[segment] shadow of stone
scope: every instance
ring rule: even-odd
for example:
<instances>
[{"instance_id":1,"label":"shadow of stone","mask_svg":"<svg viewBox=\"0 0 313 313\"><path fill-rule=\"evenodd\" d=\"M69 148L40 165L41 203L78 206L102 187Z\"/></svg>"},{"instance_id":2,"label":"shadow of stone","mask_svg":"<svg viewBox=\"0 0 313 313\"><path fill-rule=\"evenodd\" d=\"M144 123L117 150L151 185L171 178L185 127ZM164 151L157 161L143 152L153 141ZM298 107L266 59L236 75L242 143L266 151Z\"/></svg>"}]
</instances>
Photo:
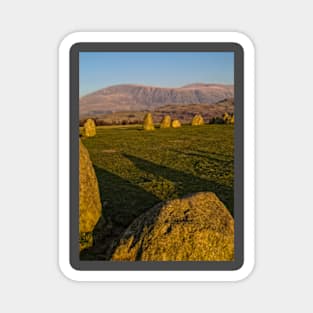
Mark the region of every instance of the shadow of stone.
<instances>
[{"instance_id":1,"label":"shadow of stone","mask_svg":"<svg viewBox=\"0 0 313 313\"><path fill-rule=\"evenodd\" d=\"M88 249L83 250L80 254L80 260L109 260L116 244L125 230L134 219L160 201L160 199L138 186L114 174L99 167L94 166L99 185L101 199L103 206L102 215L94 229L93 234L94 245Z\"/></svg>"},{"instance_id":2,"label":"shadow of stone","mask_svg":"<svg viewBox=\"0 0 313 313\"><path fill-rule=\"evenodd\" d=\"M232 215L233 214L234 194L233 188L217 183L214 181L209 180L195 176L192 174L183 172L164 166L156 164L150 161L139 158L133 155L123 154L123 156L129 159L138 168L142 170L162 177L169 180L175 184L178 188L177 193L178 197L182 197L188 194L196 192L205 191L209 191L213 192L218 196L228 209Z\"/></svg>"},{"instance_id":3,"label":"shadow of stone","mask_svg":"<svg viewBox=\"0 0 313 313\"><path fill-rule=\"evenodd\" d=\"M164 202L151 193L113 173L107 171L100 167L94 166L99 184L100 194L103 205L103 210L102 215L93 232L94 246L81 252L80 256L81 260L110 260L116 246L128 226L139 216L154 206L161 208ZM156 164L150 161L127 154L122 155L128 159L139 169L143 171L166 179L174 183L177 189L175 198L180 198L192 193L203 191L209 191L214 192L229 210L232 215L233 213L234 192L232 188L217 183L212 181L195 176L189 173L182 172L168 167ZM151 225L157 216L158 209L155 216L151 216Z\"/></svg>"},{"instance_id":4,"label":"shadow of stone","mask_svg":"<svg viewBox=\"0 0 313 313\"><path fill-rule=\"evenodd\" d=\"M221 158L215 157L218 156L216 153L214 158L212 155L207 155L209 154L205 151L197 150L199 151L187 152L179 150L171 149L171 151L181 154L182 154L188 157L189 156L194 156L199 158L203 158L209 161L217 162L222 164L224 166L228 166L229 164L234 162L234 160L233 159L227 160L225 160L225 155L219 155L223 157Z\"/></svg>"}]
</instances>

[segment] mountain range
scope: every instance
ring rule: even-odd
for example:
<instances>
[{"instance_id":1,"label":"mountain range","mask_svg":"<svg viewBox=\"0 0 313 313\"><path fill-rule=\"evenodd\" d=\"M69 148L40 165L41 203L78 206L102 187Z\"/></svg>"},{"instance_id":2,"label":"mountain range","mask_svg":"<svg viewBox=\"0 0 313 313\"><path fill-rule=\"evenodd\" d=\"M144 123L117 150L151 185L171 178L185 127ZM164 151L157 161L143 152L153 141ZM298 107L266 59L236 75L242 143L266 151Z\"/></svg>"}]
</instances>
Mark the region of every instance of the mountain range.
<instances>
[{"instance_id":1,"label":"mountain range","mask_svg":"<svg viewBox=\"0 0 313 313\"><path fill-rule=\"evenodd\" d=\"M234 97L234 85L215 84L196 83L174 88L169 88L130 84L116 85L104 88L83 96L80 99L80 116L91 116L116 112L127 111L152 111L164 105L177 105L200 104L213 104L225 99Z\"/></svg>"}]
</instances>

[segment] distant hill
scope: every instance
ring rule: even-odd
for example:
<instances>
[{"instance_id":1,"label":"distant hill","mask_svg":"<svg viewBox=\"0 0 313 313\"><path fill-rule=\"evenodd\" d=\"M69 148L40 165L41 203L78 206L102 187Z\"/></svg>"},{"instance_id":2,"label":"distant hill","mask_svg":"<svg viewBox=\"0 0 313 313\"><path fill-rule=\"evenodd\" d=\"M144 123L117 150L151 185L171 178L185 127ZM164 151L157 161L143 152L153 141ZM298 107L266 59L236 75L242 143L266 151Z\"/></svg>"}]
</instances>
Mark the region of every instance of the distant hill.
<instances>
[{"instance_id":1,"label":"distant hill","mask_svg":"<svg viewBox=\"0 0 313 313\"><path fill-rule=\"evenodd\" d=\"M209 104L213 104L224 99L234 97L234 85L212 84L196 83L177 88L168 88L139 85L130 85L132 84L110 86L88 94L80 98L80 117L125 111L151 111L165 105L170 105Z\"/></svg>"},{"instance_id":2,"label":"distant hill","mask_svg":"<svg viewBox=\"0 0 313 313\"><path fill-rule=\"evenodd\" d=\"M152 111L153 119L155 123L160 123L161 119L166 115L170 115L172 119L178 119L184 124L189 124L195 114L201 114L207 124L214 117L222 117L223 113L227 112L232 114L234 111L234 98L229 99L225 99L214 104L209 105L207 104L192 104L186 105L176 104L166 105L159 107ZM88 117L95 119L97 125L132 124L142 123L145 115L147 111L123 111L119 112L115 112L104 114L92 115L88 115ZM87 116L80 118L81 125L83 125L87 117Z\"/></svg>"}]
</instances>

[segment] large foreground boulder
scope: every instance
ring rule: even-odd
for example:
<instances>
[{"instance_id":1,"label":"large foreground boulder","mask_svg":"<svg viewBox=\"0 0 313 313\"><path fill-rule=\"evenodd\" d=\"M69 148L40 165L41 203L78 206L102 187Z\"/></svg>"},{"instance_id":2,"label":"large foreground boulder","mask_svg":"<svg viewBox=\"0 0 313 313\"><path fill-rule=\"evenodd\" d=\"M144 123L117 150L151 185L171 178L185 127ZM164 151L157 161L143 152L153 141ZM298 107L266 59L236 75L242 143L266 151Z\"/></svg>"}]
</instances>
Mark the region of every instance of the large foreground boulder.
<instances>
[{"instance_id":1,"label":"large foreground boulder","mask_svg":"<svg viewBox=\"0 0 313 313\"><path fill-rule=\"evenodd\" d=\"M153 120L152 115L151 113L147 113L144 118L143 127L144 130L149 131L155 130Z\"/></svg>"},{"instance_id":2,"label":"large foreground boulder","mask_svg":"<svg viewBox=\"0 0 313 313\"><path fill-rule=\"evenodd\" d=\"M160 128L170 128L171 126L171 119L170 115L165 115L161 121L160 126Z\"/></svg>"},{"instance_id":3,"label":"large foreground boulder","mask_svg":"<svg viewBox=\"0 0 313 313\"><path fill-rule=\"evenodd\" d=\"M123 261L134 261L138 260L145 261L226 261L233 260L234 256L234 221L231 215L227 209L214 193L208 192L199 192L182 198L169 201L155 206L136 219L127 229L123 235L112 256L112 260Z\"/></svg>"},{"instance_id":4,"label":"large foreground boulder","mask_svg":"<svg viewBox=\"0 0 313 313\"><path fill-rule=\"evenodd\" d=\"M82 250L91 246L92 246L93 242L92 232L101 215L102 208L100 198L98 183L92 163L90 159L88 151L80 140L80 145L79 172L79 221L80 243L80 250Z\"/></svg>"},{"instance_id":5,"label":"large foreground boulder","mask_svg":"<svg viewBox=\"0 0 313 313\"><path fill-rule=\"evenodd\" d=\"M84 124L84 129L83 133L85 137L92 137L96 135L96 127L95 123L93 119L87 119L87 120Z\"/></svg>"},{"instance_id":6,"label":"large foreground boulder","mask_svg":"<svg viewBox=\"0 0 313 313\"><path fill-rule=\"evenodd\" d=\"M204 121L203 117L199 114L196 114L193 118L191 124L193 126L198 126L206 124L204 122Z\"/></svg>"}]
</instances>

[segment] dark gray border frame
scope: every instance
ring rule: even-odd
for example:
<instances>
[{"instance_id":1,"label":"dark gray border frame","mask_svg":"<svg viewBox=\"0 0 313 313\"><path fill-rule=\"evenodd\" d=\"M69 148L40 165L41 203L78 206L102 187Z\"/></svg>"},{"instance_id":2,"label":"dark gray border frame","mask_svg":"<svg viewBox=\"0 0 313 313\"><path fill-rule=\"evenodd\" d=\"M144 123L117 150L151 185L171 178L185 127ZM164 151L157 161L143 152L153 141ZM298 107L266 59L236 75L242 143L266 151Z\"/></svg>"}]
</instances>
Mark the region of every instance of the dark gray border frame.
<instances>
[{"instance_id":1,"label":"dark gray border frame","mask_svg":"<svg viewBox=\"0 0 313 313\"><path fill-rule=\"evenodd\" d=\"M191 271L204 270L213 271L237 270L241 268L244 262L244 150L244 69L244 53L243 49L239 44L230 42L220 43L211 42L199 43L194 42L162 43L122 42L116 43L84 42L74 44L70 50L70 169L70 263L73 268L77 270L173 270L186 270ZM218 262L204 261L148 262L144 261L128 262L106 261L80 261L79 256L79 161L79 52L110 52L180 52L234 52L235 56L234 86L235 94L235 114L236 118L235 129L235 148L234 171L235 175L234 190L235 247L235 260L231 262L226 261Z\"/></svg>"}]
</instances>

